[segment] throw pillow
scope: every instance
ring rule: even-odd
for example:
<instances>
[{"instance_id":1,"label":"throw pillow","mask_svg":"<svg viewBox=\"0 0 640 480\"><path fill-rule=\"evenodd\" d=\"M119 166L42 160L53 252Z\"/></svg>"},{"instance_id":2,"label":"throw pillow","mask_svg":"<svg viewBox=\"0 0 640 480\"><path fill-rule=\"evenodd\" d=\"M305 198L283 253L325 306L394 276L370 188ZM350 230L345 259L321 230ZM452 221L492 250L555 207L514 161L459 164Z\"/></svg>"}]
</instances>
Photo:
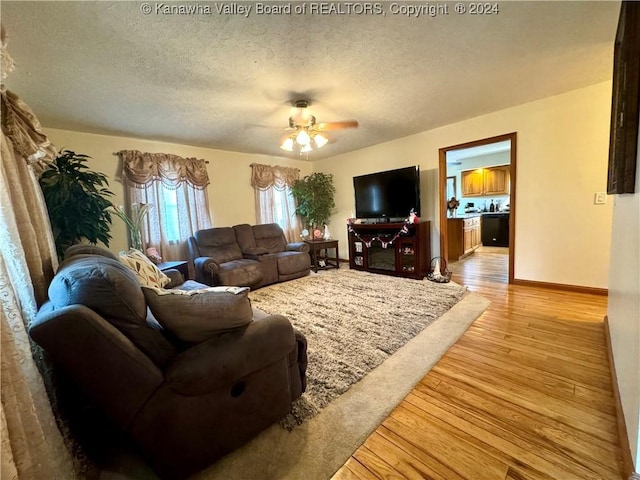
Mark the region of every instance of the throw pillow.
<instances>
[{"instance_id":1,"label":"throw pillow","mask_svg":"<svg viewBox=\"0 0 640 480\"><path fill-rule=\"evenodd\" d=\"M149 259L140 251L133 248L126 252L124 251L119 252L119 261L124 265L134 272L141 286L162 288L170 283L171 279L165 274Z\"/></svg>"},{"instance_id":2,"label":"throw pillow","mask_svg":"<svg viewBox=\"0 0 640 480\"><path fill-rule=\"evenodd\" d=\"M144 295L154 317L165 329L183 342L192 343L199 343L206 340L216 334L222 333L246 325L252 321L253 313L248 295L248 288L229 291L220 291L218 287L190 291L166 290L155 288L143 288Z\"/></svg>"}]
</instances>

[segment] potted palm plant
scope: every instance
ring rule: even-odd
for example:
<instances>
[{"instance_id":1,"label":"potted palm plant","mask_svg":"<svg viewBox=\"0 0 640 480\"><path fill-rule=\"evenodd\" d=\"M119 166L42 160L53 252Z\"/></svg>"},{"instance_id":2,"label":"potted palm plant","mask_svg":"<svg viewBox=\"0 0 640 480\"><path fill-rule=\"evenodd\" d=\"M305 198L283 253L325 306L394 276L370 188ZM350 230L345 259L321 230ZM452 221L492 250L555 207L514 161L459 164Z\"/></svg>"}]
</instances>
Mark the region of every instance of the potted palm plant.
<instances>
[{"instance_id":1,"label":"potted palm plant","mask_svg":"<svg viewBox=\"0 0 640 480\"><path fill-rule=\"evenodd\" d=\"M302 179L296 180L291 187L291 193L297 204L295 212L302 219L305 228L313 230L318 229L328 223L331 213L335 206L334 196L335 192L332 175L319 172L316 172L306 176Z\"/></svg>"},{"instance_id":2,"label":"potted palm plant","mask_svg":"<svg viewBox=\"0 0 640 480\"><path fill-rule=\"evenodd\" d=\"M92 244L102 243L108 247L110 238L111 217L108 208L112 203L106 198L112 196L106 175L89 170L86 161L91 157L68 150L63 150L38 178L47 207L56 246L57 254L61 258L68 247L81 241L85 240Z\"/></svg>"}]
</instances>

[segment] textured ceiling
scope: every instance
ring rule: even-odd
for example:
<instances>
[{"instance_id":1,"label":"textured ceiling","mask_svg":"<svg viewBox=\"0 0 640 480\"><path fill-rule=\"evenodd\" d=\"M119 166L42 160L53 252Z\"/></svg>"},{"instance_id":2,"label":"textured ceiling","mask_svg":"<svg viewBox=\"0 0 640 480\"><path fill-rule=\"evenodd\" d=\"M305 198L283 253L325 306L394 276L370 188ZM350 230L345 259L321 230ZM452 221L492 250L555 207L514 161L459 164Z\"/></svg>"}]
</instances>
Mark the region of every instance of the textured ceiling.
<instances>
[{"instance_id":1,"label":"textured ceiling","mask_svg":"<svg viewBox=\"0 0 640 480\"><path fill-rule=\"evenodd\" d=\"M144 138L236 151L295 157L278 149L291 112L291 100L307 98L319 122L358 119L361 128L328 133L331 144L309 155L310 160L347 152L544 97L586 86L611 78L613 45L620 2L500 2L498 15L455 14L454 3L439 3L449 8L449 15L410 17L392 13L391 2L382 2L382 15L348 14L258 15L255 2L150 3L152 14L142 14L143 2L2 2L2 21L8 34L9 51L16 61L16 69L5 83L28 103L47 127ZM213 14L173 15L159 13L163 5L209 6ZM217 14L220 5L253 7L249 16ZM307 11L317 2L304 2ZM401 7L425 4L404 2Z\"/></svg>"}]
</instances>

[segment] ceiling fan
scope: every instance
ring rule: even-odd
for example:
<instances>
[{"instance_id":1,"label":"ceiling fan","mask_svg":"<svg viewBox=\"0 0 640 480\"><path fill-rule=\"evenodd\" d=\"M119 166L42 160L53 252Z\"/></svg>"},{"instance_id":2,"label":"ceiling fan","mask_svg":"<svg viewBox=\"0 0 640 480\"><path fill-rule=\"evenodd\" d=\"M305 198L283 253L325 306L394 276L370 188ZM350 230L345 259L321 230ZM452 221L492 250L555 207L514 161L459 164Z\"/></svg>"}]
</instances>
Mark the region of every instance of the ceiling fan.
<instances>
[{"instance_id":1,"label":"ceiling fan","mask_svg":"<svg viewBox=\"0 0 640 480\"><path fill-rule=\"evenodd\" d=\"M322 148L330 141L322 132L358 127L358 122L354 120L335 122L317 122L316 117L310 113L308 109L309 103L307 100L298 100L293 103L294 107L298 109L297 113L289 118L289 125L285 130L292 132L286 136L280 148L291 153L296 150L301 154L307 154L314 149Z\"/></svg>"}]
</instances>

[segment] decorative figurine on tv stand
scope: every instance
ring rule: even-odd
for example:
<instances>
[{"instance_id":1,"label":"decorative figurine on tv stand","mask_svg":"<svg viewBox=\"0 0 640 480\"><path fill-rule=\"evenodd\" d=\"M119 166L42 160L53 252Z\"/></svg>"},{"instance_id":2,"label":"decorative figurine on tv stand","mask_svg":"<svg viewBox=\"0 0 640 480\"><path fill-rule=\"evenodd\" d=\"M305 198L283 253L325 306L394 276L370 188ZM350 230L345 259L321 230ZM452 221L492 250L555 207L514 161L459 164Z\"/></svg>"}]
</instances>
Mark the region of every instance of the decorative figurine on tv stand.
<instances>
[{"instance_id":1,"label":"decorative figurine on tv stand","mask_svg":"<svg viewBox=\"0 0 640 480\"><path fill-rule=\"evenodd\" d=\"M419 218L416 214L414 209L412 208L409 215L407 222L410 224L416 224L419 222Z\"/></svg>"}]
</instances>

